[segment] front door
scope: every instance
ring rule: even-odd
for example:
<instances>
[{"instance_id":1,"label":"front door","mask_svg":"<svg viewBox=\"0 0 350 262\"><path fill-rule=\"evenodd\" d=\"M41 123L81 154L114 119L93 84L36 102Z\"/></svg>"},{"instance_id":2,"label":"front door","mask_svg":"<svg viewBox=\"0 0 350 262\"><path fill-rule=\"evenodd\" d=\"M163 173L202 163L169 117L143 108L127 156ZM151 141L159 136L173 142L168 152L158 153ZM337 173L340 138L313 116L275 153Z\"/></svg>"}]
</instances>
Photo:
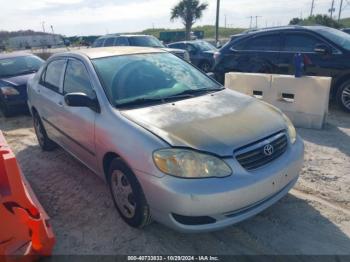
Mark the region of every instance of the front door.
<instances>
[{"instance_id":1,"label":"front door","mask_svg":"<svg viewBox=\"0 0 350 262\"><path fill-rule=\"evenodd\" d=\"M97 168L95 142L95 124L96 112L86 107L70 107L64 102L62 109L64 122L61 128L67 138L68 138L69 142L66 146L67 151L68 150L89 167L96 172ZM83 93L92 98L96 97L92 86L88 72L82 61L74 59L69 59L68 61L63 84L63 91L64 95L71 93Z\"/></svg>"},{"instance_id":2,"label":"front door","mask_svg":"<svg viewBox=\"0 0 350 262\"><path fill-rule=\"evenodd\" d=\"M283 45L280 57L280 62L279 64L280 72L284 74L294 75L295 73L294 57L296 53L300 53L303 55L305 67L305 74L312 76L334 76L338 70L337 69L337 62L335 58L339 55L332 53L336 51L331 46L322 39L312 34L304 32L290 32L284 34L284 38ZM331 51L327 54L322 54L315 52L316 47L320 45L325 46Z\"/></svg>"}]
</instances>

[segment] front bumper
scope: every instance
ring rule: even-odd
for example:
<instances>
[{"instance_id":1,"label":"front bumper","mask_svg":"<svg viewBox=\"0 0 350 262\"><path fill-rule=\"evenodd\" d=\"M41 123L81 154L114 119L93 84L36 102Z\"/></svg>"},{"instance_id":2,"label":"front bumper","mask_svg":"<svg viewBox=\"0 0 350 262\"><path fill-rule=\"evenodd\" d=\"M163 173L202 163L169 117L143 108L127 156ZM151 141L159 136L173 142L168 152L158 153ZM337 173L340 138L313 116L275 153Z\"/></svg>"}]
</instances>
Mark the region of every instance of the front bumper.
<instances>
[{"instance_id":1,"label":"front bumper","mask_svg":"<svg viewBox=\"0 0 350 262\"><path fill-rule=\"evenodd\" d=\"M7 107L8 109L16 111L21 111L27 109L27 95L25 94L21 94L19 95L9 96L5 96L1 95L0 100L1 98L1 103Z\"/></svg>"},{"instance_id":2,"label":"front bumper","mask_svg":"<svg viewBox=\"0 0 350 262\"><path fill-rule=\"evenodd\" d=\"M159 178L135 171L138 177L151 210L151 215L155 220L175 229L184 232L201 232L217 230L239 222L255 215L259 213L275 203L288 193L290 189L294 186L298 178L303 163L304 147L302 140L299 137L294 145L290 145L286 152L279 158L268 165L255 171L249 172L242 168L234 158L225 160L231 166L234 173L231 177L223 178L197 179L183 179L170 176L166 176Z\"/></svg>"}]
</instances>

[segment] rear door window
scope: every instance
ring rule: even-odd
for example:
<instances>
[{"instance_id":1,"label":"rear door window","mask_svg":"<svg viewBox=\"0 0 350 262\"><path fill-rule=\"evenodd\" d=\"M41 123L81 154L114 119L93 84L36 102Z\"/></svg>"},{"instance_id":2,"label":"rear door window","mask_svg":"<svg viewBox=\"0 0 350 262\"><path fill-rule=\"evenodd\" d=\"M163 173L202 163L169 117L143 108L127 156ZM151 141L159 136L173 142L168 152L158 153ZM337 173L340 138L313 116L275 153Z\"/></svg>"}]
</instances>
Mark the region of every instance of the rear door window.
<instances>
[{"instance_id":1,"label":"rear door window","mask_svg":"<svg viewBox=\"0 0 350 262\"><path fill-rule=\"evenodd\" d=\"M103 45L104 39L98 39L94 42L93 47L102 47Z\"/></svg>"},{"instance_id":2,"label":"rear door window","mask_svg":"<svg viewBox=\"0 0 350 262\"><path fill-rule=\"evenodd\" d=\"M249 51L280 51L281 41L281 39L280 34L272 34L274 35L269 35L257 36L253 37L238 43L232 47L236 50Z\"/></svg>"},{"instance_id":3,"label":"rear door window","mask_svg":"<svg viewBox=\"0 0 350 262\"><path fill-rule=\"evenodd\" d=\"M129 44L128 39L125 37L118 37L116 40L115 45L118 46L128 46Z\"/></svg>"},{"instance_id":4,"label":"rear door window","mask_svg":"<svg viewBox=\"0 0 350 262\"><path fill-rule=\"evenodd\" d=\"M44 72L41 79L41 84L47 88L48 88L56 92L60 92L61 81L63 73L65 66L66 60L60 59L62 60L55 60L49 63Z\"/></svg>"},{"instance_id":5,"label":"rear door window","mask_svg":"<svg viewBox=\"0 0 350 262\"><path fill-rule=\"evenodd\" d=\"M104 46L107 47L114 46L115 38L113 37L109 37L111 38L107 38L105 41Z\"/></svg>"}]
</instances>

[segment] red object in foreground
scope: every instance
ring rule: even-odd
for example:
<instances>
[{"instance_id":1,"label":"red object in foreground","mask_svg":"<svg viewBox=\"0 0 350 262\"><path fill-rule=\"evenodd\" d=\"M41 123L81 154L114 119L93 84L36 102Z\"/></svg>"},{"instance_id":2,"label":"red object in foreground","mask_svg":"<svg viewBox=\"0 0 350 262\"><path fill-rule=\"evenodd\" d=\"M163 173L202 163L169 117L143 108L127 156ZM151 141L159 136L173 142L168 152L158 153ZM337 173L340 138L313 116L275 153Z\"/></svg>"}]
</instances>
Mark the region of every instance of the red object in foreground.
<instances>
[{"instance_id":1,"label":"red object in foreground","mask_svg":"<svg viewBox=\"0 0 350 262\"><path fill-rule=\"evenodd\" d=\"M19 167L16 159L12 151L9 147L1 131L0 132L0 256L4 256L5 260L11 261L14 257L17 261L31 261L43 256L50 256L55 242L55 237L50 224L48 216L39 202L36 197L27 181L23 175Z\"/></svg>"}]
</instances>

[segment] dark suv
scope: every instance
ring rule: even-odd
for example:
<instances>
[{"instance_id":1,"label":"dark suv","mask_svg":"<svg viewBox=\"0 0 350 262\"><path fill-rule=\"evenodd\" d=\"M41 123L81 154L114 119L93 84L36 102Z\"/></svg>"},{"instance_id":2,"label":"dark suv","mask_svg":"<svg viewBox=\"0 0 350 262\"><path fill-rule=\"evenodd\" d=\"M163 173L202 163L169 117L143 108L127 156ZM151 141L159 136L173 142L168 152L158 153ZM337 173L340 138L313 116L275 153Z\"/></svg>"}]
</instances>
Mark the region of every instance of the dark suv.
<instances>
[{"instance_id":1,"label":"dark suv","mask_svg":"<svg viewBox=\"0 0 350 262\"><path fill-rule=\"evenodd\" d=\"M292 75L295 73L294 60L294 56L297 52L303 54L305 67L305 74L312 76L329 76L333 78L331 92L331 97L336 99L338 104L345 110L350 112L350 35L338 30L326 27L318 26L303 27L301 26L289 26L252 31L249 31L232 37L231 40L214 55L215 61L215 65L213 71L217 80L223 84L226 72L247 72L264 73L287 74Z\"/></svg>"}]
</instances>

